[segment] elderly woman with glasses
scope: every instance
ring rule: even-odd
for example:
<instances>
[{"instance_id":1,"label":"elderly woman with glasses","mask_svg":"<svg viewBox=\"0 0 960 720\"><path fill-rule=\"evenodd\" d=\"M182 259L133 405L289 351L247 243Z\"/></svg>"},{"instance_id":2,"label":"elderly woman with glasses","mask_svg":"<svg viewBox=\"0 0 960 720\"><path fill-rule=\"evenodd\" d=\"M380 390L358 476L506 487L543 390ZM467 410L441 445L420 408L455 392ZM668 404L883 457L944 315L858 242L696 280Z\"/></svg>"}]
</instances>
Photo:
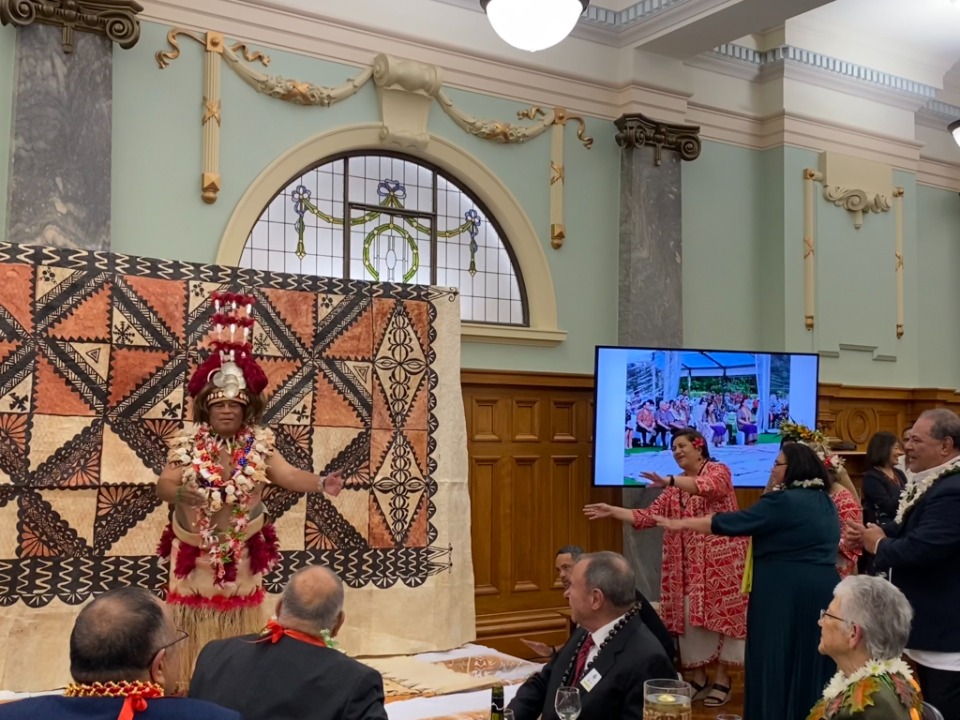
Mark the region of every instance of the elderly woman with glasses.
<instances>
[{"instance_id":1,"label":"elderly woman with glasses","mask_svg":"<svg viewBox=\"0 0 960 720\"><path fill-rule=\"evenodd\" d=\"M839 579L835 554L840 540L840 520L830 495L831 478L816 452L804 444L784 444L774 464L770 489L752 507L735 512L723 512L698 518L680 519L659 518L657 523L669 531L689 531L722 536L751 536L753 564L750 593L747 620L744 720L803 720L836 667L831 660L816 653L817 640L816 624L820 609L826 606Z\"/></svg>"},{"instance_id":2,"label":"elderly woman with glasses","mask_svg":"<svg viewBox=\"0 0 960 720\"><path fill-rule=\"evenodd\" d=\"M913 678L910 667L900 659L909 636L913 612L904 594L885 579L871 576L851 576L843 580L835 589L833 600L820 617L821 638L818 651L834 659L839 671L827 685L822 697L810 713L808 720L920 720L922 709L919 686Z\"/></svg>"}]
</instances>

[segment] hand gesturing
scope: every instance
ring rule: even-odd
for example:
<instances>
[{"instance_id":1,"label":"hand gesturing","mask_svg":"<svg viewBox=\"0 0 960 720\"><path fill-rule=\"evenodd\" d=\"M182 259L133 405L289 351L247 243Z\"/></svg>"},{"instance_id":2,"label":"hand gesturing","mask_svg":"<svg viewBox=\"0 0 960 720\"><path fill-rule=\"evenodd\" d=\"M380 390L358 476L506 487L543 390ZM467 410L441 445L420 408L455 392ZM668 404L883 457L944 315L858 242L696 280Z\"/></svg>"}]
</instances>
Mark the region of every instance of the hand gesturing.
<instances>
[{"instance_id":1,"label":"hand gesturing","mask_svg":"<svg viewBox=\"0 0 960 720\"><path fill-rule=\"evenodd\" d=\"M344 486L344 478L340 470L321 476L321 487L324 493L332 497L336 497L340 493Z\"/></svg>"}]
</instances>

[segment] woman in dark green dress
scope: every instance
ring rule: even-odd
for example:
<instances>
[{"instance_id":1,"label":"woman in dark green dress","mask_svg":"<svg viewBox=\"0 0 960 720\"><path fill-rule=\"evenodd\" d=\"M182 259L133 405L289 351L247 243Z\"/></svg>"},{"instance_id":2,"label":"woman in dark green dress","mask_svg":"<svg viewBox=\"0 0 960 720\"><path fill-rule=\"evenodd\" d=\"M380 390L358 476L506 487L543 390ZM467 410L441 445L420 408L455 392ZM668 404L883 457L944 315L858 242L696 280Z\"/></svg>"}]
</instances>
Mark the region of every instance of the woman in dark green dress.
<instances>
[{"instance_id":1,"label":"woman in dark green dress","mask_svg":"<svg viewBox=\"0 0 960 720\"><path fill-rule=\"evenodd\" d=\"M804 720L836 669L833 661L819 654L819 612L828 606L839 577L836 568L836 550L841 536L837 508L829 496L831 478L815 452L804 444L787 444L782 447L772 470L772 491L765 493L755 505L743 510L699 518L659 521L668 530L688 530L727 536L748 536L752 537L753 571L747 619L745 701L744 720Z\"/></svg>"}]
</instances>

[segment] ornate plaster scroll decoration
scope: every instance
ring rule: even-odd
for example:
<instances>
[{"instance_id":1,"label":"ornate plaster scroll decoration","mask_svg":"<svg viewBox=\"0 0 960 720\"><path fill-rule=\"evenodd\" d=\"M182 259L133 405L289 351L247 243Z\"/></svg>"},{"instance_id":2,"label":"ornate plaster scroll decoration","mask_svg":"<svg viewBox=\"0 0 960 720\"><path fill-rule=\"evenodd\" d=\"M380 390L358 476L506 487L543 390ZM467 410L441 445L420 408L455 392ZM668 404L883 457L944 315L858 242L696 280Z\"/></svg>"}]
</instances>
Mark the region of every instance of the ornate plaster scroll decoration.
<instances>
[{"instance_id":1,"label":"ornate plaster scroll decoration","mask_svg":"<svg viewBox=\"0 0 960 720\"><path fill-rule=\"evenodd\" d=\"M217 32L209 32L202 34L173 27L168 33L167 40L173 50L156 52L156 59L161 69L165 68L181 54L177 38L182 35L190 38L204 46L204 92L201 121L202 131L202 149L201 198L207 204L215 204L221 187L221 177L219 171L219 154L221 117L221 58L227 49L223 35Z\"/></svg>"},{"instance_id":2,"label":"ornate plaster scroll decoration","mask_svg":"<svg viewBox=\"0 0 960 720\"><path fill-rule=\"evenodd\" d=\"M246 47L242 45L224 49L223 58L242 79L259 93L288 102L304 106L312 106L329 107L356 94L372 77L373 69L368 67L354 78L337 87L331 88L317 85L309 82L268 75L253 70L243 63L234 48ZM249 57L258 57L264 65L269 64L269 58L259 53L255 53Z\"/></svg>"},{"instance_id":3,"label":"ornate plaster scroll decoration","mask_svg":"<svg viewBox=\"0 0 960 720\"><path fill-rule=\"evenodd\" d=\"M701 151L700 126L673 124L657 121L639 113L623 115L615 121L618 132L615 139L620 148L635 149L645 146L654 146L654 161L657 166L661 165L663 148L676 151L682 160L691 161L699 157Z\"/></svg>"},{"instance_id":4,"label":"ornate plaster scroll decoration","mask_svg":"<svg viewBox=\"0 0 960 720\"><path fill-rule=\"evenodd\" d=\"M427 127L430 106L442 86L442 71L438 67L407 60L401 60L385 54L378 54L373 63L373 76L380 104L382 122L381 139L388 143L421 150L430 142Z\"/></svg>"},{"instance_id":5,"label":"ornate plaster scroll decoration","mask_svg":"<svg viewBox=\"0 0 960 720\"><path fill-rule=\"evenodd\" d=\"M844 188L839 186L824 186L824 198L838 207L842 207L854 215L854 227L859 230L863 224L863 217L865 212L879 213L888 211L892 206L891 202L886 196L879 194L870 195L865 190Z\"/></svg>"},{"instance_id":6,"label":"ornate plaster scroll decoration","mask_svg":"<svg viewBox=\"0 0 960 720\"><path fill-rule=\"evenodd\" d=\"M443 90L442 71L438 67L380 54L375 57L373 65L338 87L329 88L302 81L264 74L248 66L254 62L269 66L270 58L262 53L250 50L242 43L227 46L221 33L200 33L174 28L167 35L169 48L155 53L160 69L164 69L180 56L179 36L188 37L205 46L205 91L202 115L204 167L202 181L202 197L205 202L214 203L220 189L219 160L219 130L221 122L220 81L220 59L225 62L249 85L261 94L300 105L327 107L353 96L370 80L374 81L381 107L382 125L379 138L386 143L421 150L425 149L430 139L427 127L430 105L435 98L445 113L464 131L480 139L507 144L519 144L535 138L553 128L550 174L551 208L551 245L559 250L566 235L563 219L563 190L565 179L563 131L569 121L578 123L577 138L585 148L590 149L594 140L587 136L585 120L559 107L549 111L534 107L518 112L518 119L533 121L523 125L475 117L459 109ZM678 150L685 159L694 159L701 151L697 128L690 126L669 126L658 124L673 133L656 141Z\"/></svg>"},{"instance_id":7,"label":"ornate plaster scroll decoration","mask_svg":"<svg viewBox=\"0 0 960 720\"><path fill-rule=\"evenodd\" d=\"M203 201L208 204L214 203L221 188L219 169L219 154L221 115L221 57L224 47L224 39L221 33L207 32L204 59L204 90L202 123L203 133L202 141L203 167L201 182L201 196Z\"/></svg>"},{"instance_id":8,"label":"ornate plaster scroll decoration","mask_svg":"<svg viewBox=\"0 0 960 720\"><path fill-rule=\"evenodd\" d=\"M566 235L564 219L564 190L565 176L564 153L564 129L568 121L574 121L579 124L577 136L586 149L590 149L594 140L586 135L585 123L582 117L568 114L565 109L557 107L553 111L550 174L550 230L551 244L554 249L560 249L563 245ZM535 106L518 112L518 119L527 119L534 120L539 116L548 116L541 108Z\"/></svg>"},{"instance_id":9,"label":"ornate plaster scroll decoration","mask_svg":"<svg viewBox=\"0 0 960 720\"><path fill-rule=\"evenodd\" d=\"M265 67L269 65L271 58L258 51L252 51L243 43L227 45L221 32L199 33L174 27L168 32L167 39L170 49L156 52L156 58L160 69L164 69L180 56L179 36L188 37L205 47L203 109L201 122L203 135L202 149L203 161L201 180L201 199L208 204L215 203L221 187L219 168L220 127L222 122L221 85L221 59L226 62L247 84L263 94L300 105L316 105L327 107L354 94L372 77L373 69L367 69L356 78L334 89L275 76L270 76L253 70L245 64L258 62Z\"/></svg>"},{"instance_id":10,"label":"ornate plaster scroll decoration","mask_svg":"<svg viewBox=\"0 0 960 720\"><path fill-rule=\"evenodd\" d=\"M7 25L27 26L35 22L61 27L63 52L68 54L74 51L74 36L76 31L102 34L125 50L133 47L140 38L140 26L136 15L144 10L137 0L0 0L0 24Z\"/></svg>"},{"instance_id":11,"label":"ornate plaster scroll decoration","mask_svg":"<svg viewBox=\"0 0 960 720\"><path fill-rule=\"evenodd\" d=\"M498 121L489 120L475 117L457 108L449 97L441 89L436 96L441 108L461 129L470 134L482 139L508 144L521 144L539 136L552 126L554 121L554 112L542 113L542 118L536 124L524 126Z\"/></svg>"},{"instance_id":12,"label":"ornate plaster scroll decoration","mask_svg":"<svg viewBox=\"0 0 960 720\"><path fill-rule=\"evenodd\" d=\"M896 333L898 339L903 337L904 331L904 277L903 254L903 208L904 188L899 186L894 189L893 195L895 200L894 210L895 218L895 267L896 289Z\"/></svg>"},{"instance_id":13,"label":"ornate plaster scroll decoration","mask_svg":"<svg viewBox=\"0 0 960 720\"><path fill-rule=\"evenodd\" d=\"M819 172L809 168L804 170L804 220L803 243L804 273L804 318L805 328L809 331L814 330L815 318L815 248L814 189L814 183L821 180L824 176Z\"/></svg>"}]
</instances>

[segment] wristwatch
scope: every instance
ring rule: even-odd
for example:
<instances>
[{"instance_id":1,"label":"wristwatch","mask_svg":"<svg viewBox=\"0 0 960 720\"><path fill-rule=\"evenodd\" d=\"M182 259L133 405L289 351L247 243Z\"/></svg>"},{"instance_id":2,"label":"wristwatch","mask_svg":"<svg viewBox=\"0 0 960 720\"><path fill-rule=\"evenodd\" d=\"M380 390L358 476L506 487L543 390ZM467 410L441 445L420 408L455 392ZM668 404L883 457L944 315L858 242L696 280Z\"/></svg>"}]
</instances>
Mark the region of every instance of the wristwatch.
<instances>
[{"instance_id":1,"label":"wristwatch","mask_svg":"<svg viewBox=\"0 0 960 720\"><path fill-rule=\"evenodd\" d=\"M674 485L675 487L675 476L671 474L669 477L669 486L673 487Z\"/></svg>"}]
</instances>

